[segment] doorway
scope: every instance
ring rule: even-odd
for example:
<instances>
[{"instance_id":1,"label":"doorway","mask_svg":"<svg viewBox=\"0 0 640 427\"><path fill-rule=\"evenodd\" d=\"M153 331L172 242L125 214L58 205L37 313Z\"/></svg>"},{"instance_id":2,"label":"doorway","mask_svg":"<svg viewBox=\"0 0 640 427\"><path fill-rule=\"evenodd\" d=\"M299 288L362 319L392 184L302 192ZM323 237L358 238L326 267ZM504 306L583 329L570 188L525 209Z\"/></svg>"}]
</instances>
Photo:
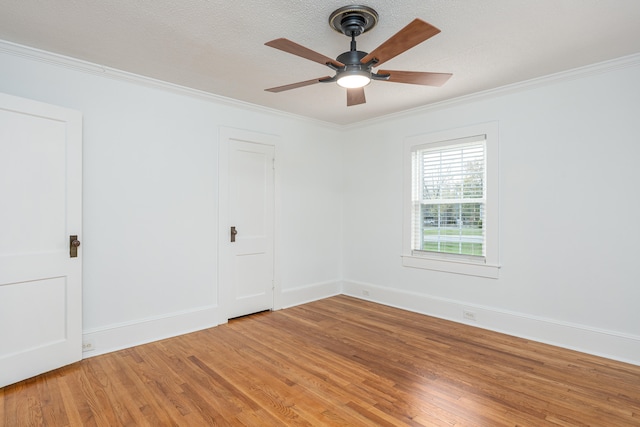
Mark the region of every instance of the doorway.
<instances>
[{"instance_id":1,"label":"doorway","mask_svg":"<svg viewBox=\"0 0 640 427\"><path fill-rule=\"evenodd\" d=\"M220 137L220 237L220 281L222 304L225 309L227 319L267 310L274 308L275 210L275 145L273 136L229 128L221 128Z\"/></svg>"}]
</instances>

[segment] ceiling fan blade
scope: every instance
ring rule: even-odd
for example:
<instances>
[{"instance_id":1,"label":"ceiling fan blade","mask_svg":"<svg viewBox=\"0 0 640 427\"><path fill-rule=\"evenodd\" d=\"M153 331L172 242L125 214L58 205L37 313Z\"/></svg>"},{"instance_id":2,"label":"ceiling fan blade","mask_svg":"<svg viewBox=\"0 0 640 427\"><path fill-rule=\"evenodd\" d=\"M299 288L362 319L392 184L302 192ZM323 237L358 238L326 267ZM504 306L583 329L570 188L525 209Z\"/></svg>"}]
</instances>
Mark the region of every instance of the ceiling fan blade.
<instances>
[{"instance_id":1,"label":"ceiling fan blade","mask_svg":"<svg viewBox=\"0 0 640 427\"><path fill-rule=\"evenodd\" d=\"M416 19L402 29L366 56L362 58L361 62L366 63L375 58L379 61L375 65L377 66L387 61L439 33L439 29L426 22L419 19Z\"/></svg>"},{"instance_id":2,"label":"ceiling fan blade","mask_svg":"<svg viewBox=\"0 0 640 427\"><path fill-rule=\"evenodd\" d=\"M357 105L366 103L365 93L364 91L364 87L359 88L353 88L347 89L347 106Z\"/></svg>"},{"instance_id":3,"label":"ceiling fan blade","mask_svg":"<svg viewBox=\"0 0 640 427\"><path fill-rule=\"evenodd\" d=\"M322 80L326 79L330 79L329 75L324 77L318 78L300 82L295 83L267 89L264 90L275 93L306 86L318 83Z\"/></svg>"},{"instance_id":4,"label":"ceiling fan blade","mask_svg":"<svg viewBox=\"0 0 640 427\"><path fill-rule=\"evenodd\" d=\"M377 74L389 74L390 76L387 81L401 83L416 84L420 85L435 86L439 87L445 84L452 75L451 73L416 72L409 71L379 70Z\"/></svg>"},{"instance_id":5,"label":"ceiling fan blade","mask_svg":"<svg viewBox=\"0 0 640 427\"><path fill-rule=\"evenodd\" d=\"M337 67L341 67L345 65L340 62L300 45L285 38L280 38L265 43L266 46L272 47L297 56L325 65L330 62Z\"/></svg>"}]
</instances>

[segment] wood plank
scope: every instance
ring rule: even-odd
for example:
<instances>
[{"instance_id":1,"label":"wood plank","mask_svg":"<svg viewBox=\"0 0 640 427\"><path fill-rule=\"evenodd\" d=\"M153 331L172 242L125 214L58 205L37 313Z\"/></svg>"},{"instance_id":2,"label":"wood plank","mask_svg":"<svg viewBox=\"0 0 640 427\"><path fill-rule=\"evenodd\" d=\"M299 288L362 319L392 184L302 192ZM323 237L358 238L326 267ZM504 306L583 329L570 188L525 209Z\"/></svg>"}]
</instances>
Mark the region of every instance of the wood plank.
<instances>
[{"instance_id":1,"label":"wood plank","mask_svg":"<svg viewBox=\"0 0 640 427\"><path fill-rule=\"evenodd\" d=\"M344 296L338 296L275 312L269 312L234 320L225 325L100 356L0 389L0 426L24 426L217 425L224 426L246 425L351 426L386 425L400 426L507 425L599 425L640 426L640 367L513 337Z\"/></svg>"}]
</instances>

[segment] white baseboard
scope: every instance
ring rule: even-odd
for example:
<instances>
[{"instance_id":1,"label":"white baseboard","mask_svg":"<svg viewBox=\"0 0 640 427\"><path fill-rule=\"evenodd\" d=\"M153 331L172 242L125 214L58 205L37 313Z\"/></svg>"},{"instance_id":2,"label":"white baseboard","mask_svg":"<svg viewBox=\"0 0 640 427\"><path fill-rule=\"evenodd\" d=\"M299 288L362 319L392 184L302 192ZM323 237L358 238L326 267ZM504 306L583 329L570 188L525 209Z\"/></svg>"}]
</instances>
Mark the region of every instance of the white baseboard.
<instances>
[{"instance_id":1,"label":"white baseboard","mask_svg":"<svg viewBox=\"0 0 640 427\"><path fill-rule=\"evenodd\" d=\"M139 345L196 331L216 326L227 322L225 314L219 306L208 306L192 310L161 317L144 319L97 329L83 331L83 359ZM276 298L274 309L280 309L294 306L336 295L341 294L341 281L330 281L303 286L282 291Z\"/></svg>"},{"instance_id":2,"label":"white baseboard","mask_svg":"<svg viewBox=\"0 0 640 427\"><path fill-rule=\"evenodd\" d=\"M341 294L347 295L407 310L524 338L633 364L640 365L640 337L601 329L487 307L422 294L403 291L352 281L330 281L288 289L279 293L274 309L286 308ZM83 358L91 357L216 326L227 322L219 306L209 306L167 316L141 320L83 332L83 344L91 346L91 350L83 352ZM463 311L471 312L476 320L463 318Z\"/></svg>"},{"instance_id":3,"label":"white baseboard","mask_svg":"<svg viewBox=\"0 0 640 427\"><path fill-rule=\"evenodd\" d=\"M216 326L226 322L219 306L208 306L157 318L149 318L123 324L111 325L104 328L83 331L83 358L87 358L139 345L192 332Z\"/></svg>"},{"instance_id":4,"label":"white baseboard","mask_svg":"<svg viewBox=\"0 0 640 427\"><path fill-rule=\"evenodd\" d=\"M518 313L505 311L477 305L468 304L458 301L433 297L425 294L413 293L351 281L343 281L343 294L411 311L511 335L628 363L640 365L640 337L596 328ZM463 310L471 313L476 320L470 320L463 317Z\"/></svg>"},{"instance_id":5,"label":"white baseboard","mask_svg":"<svg viewBox=\"0 0 640 427\"><path fill-rule=\"evenodd\" d=\"M274 309L279 309L286 308L337 295L341 293L341 281L330 281L328 282L324 282L312 284L284 290L280 292L276 299L276 303Z\"/></svg>"}]
</instances>

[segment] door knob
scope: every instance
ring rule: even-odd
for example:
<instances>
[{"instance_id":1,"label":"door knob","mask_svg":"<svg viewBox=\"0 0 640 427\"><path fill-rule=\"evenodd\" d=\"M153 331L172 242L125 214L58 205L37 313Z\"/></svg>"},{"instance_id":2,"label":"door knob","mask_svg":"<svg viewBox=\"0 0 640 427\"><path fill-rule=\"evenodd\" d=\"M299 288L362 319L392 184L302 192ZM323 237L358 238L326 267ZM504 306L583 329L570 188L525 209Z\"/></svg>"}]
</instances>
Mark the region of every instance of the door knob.
<instances>
[{"instance_id":1,"label":"door knob","mask_svg":"<svg viewBox=\"0 0 640 427\"><path fill-rule=\"evenodd\" d=\"M80 245L81 243L78 239L78 235L71 235L70 238L70 257L77 257L77 249Z\"/></svg>"}]
</instances>

